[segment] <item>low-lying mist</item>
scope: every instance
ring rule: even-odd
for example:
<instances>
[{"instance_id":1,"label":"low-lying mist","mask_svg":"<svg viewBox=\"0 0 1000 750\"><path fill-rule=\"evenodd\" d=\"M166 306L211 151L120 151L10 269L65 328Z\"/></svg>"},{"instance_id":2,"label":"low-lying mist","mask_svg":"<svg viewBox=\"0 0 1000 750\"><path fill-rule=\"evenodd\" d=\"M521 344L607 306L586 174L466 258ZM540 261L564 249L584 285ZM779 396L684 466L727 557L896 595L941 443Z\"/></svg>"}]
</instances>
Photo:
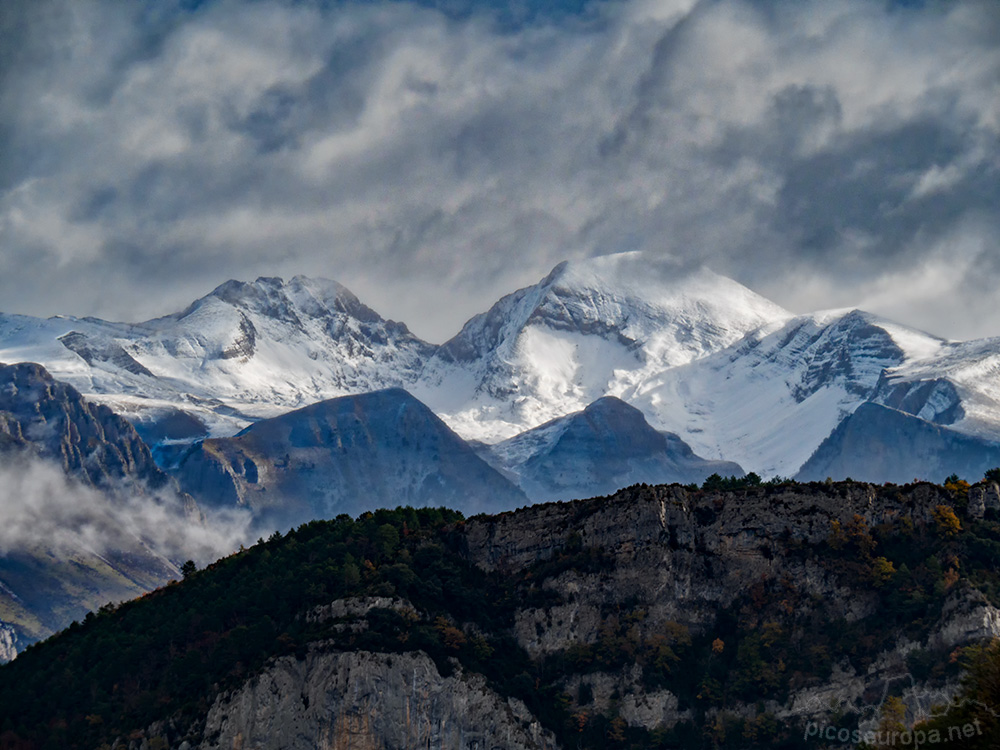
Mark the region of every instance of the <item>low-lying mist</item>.
<instances>
[{"instance_id":1,"label":"low-lying mist","mask_svg":"<svg viewBox=\"0 0 1000 750\"><path fill-rule=\"evenodd\" d=\"M59 556L85 551L100 555L113 551L129 551L141 546L175 564L190 559L202 565L234 551L251 537L251 517L249 512L237 509L198 509L190 500L171 489L151 490L124 484L98 490L66 475L57 464L34 457L19 456L0 463L0 554L45 549Z\"/></svg>"}]
</instances>

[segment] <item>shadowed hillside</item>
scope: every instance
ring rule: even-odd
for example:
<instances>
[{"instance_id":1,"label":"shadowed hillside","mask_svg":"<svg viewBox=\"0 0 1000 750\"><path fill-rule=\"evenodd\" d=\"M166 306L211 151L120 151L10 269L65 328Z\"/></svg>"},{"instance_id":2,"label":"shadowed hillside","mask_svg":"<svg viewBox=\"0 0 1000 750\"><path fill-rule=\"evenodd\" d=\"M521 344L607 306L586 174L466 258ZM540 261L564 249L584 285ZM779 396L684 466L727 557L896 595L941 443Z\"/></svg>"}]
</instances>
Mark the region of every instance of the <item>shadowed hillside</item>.
<instances>
[{"instance_id":1,"label":"shadowed hillside","mask_svg":"<svg viewBox=\"0 0 1000 750\"><path fill-rule=\"evenodd\" d=\"M807 730L820 722L853 732L874 732L893 710L907 726L921 719L920 707L947 702L964 691L1000 701L986 677L997 655L975 645L999 634L1000 488L990 482L974 486L759 483L728 479L729 490L637 485L605 498L532 506L515 512L464 519L453 511L405 508L306 524L186 576L184 581L91 617L0 668L0 723L6 748L93 748L123 737L127 747L230 748L242 741L263 748L311 748L348 737L367 746L472 746L472 741L514 748L729 748L818 747ZM996 725L984 724L990 733L969 741L968 747L995 747ZM971 668L969 684L960 684L963 664ZM971 708L963 716L984 719Z\"/></svg>"}]
</instances>

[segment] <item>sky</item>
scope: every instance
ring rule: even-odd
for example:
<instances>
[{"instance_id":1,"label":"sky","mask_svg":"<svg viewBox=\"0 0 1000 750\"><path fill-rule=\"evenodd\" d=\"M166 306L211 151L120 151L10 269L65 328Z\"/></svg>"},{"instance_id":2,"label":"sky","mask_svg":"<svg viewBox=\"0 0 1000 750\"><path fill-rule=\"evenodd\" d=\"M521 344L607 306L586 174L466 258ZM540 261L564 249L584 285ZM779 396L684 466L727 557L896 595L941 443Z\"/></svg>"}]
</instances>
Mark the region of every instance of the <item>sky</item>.
<instances>
[{"instance_id":1,"label":"sky","mask_svg":"<svg viewBox=\"0 0 1000 750\"><path fill-rule=\"evenodd\" d=\"M0 311L36 315L73 314L136 321L179 310L226 279L305 274L339 280L384 316L406 322L419 336L440 343L503 294L538 280L559 261L630 250L702 263L797 312L858 306L951 339L1000 334L1000 1L900 2L877 0L633 0L356 2L269 0L6 0L0 3Z\"/></svg>"}]
</instances>

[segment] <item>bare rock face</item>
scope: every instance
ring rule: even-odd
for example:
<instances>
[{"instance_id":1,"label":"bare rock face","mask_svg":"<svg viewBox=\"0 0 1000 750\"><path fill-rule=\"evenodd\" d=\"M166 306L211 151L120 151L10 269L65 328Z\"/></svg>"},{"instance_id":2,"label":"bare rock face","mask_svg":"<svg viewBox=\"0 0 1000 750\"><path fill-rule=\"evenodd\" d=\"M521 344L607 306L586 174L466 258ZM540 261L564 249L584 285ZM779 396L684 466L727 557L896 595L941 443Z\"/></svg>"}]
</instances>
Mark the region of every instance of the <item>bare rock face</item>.
<instances>
[{"instance_id":1,"label":"bare rock face","mask_svg":"<svg viewBox=\"0 0 1000 750\"><path fill-rule=\"evenodd\" d=\"M678 720L689 717L690 711L681 713L678 709L678 698L668 690L659 690L648 693L640 693L636 692L625 695L621 702L620 709L620 714L629 726L637 726L649 729L669 728L674 726Z\"/></svg>"},{"instance_id":2,"label":"bare rock face","mask_svg":"<svg viewBox=\"0 0 1000 750\"><path fill-rule=\"evenodd\" d=\"M962 589L949 597L945 604L935 637L937 644L944 647L952 647L978 640L1000 637L1000 610L990 604L981 593Z\"/></svg>"},{"instance_id":3,"label":"bare rock face","mask_svg":"<svg viewBox=\"0 0 1000 750\"><path fill-rule=\"evenodd\" d=\"M519 700L504 699L491 690L481 676L458 673L442 677L431 659L421 652L394 654L364 652L328 653L313 651L300 661L291 656L278 659L268 669L235 692L219 698L208 713L202 750L315 750L319 748L351 748L359 750L417 747L434 750L502 748L509 750L540 750L555 747L555 739L538 724Z\"/></svg>"},{"instance_id":4,"label":"bare rock face","mask_svg":"<svg viewBox=\"0 0 1000 750\"><path fill-rule=\"evenodd\" d=\"M571 570L545 583L564 602L541 610L521 610L517 630L523 646L532 655L555 652L576 639L592 644L600 627L603 604L632 598L648 608L648 627L674 620L694 629L712 621L719 607L724 607L760 580L790 575L808 593L843 605L839 615L851 622L866 616L871 605L864 593L841 591L834 577L811 562L788 553L788 541L816 544L828 538L834 520L846 524L857 514L871 526L903 520L928 521L935 506L950 500L929 484L912 488L906 496L876 498L876 487L856 483L829 490L798 486L696 496L679 486L631 487L608 499L544 505L489 518L468 520L466 530L470 560L484 569L515 572L566 550L572 533L583 547L599 549L610 558L606 572L583 577Z\"/></svg>"},{"instance_id":5,"label":"bare rock face","mask_svg":"<svg viewBox=\"0 0 1000 750\"><path fill-rule=\"evenodd\" d=\"M17 655L18 651L17 647L18 637L16 631L10 626L5 623L0 622L0 663L5 663L14 659Z\"/></svg>"},{"instance_id":6,"label":"bare rock face","mask_svg":"<svg viewBox=\"0 0 1000 750\"><path fill-rule=\"evenodd\" d=\"M390 597L369 596L371 597L351 597L338 599L328 604L317 607L307 613L305 618L307 622L321 622L349 618L357 619L362 618L371 610L377 608L394 610L398 612L413 613L416 617L416 611L410 603L402 599Z\"/></svg>"},{"instance_id":7,"label":"bare rock face","mask_svg":"<svg viewBox=\"0 0 1000 750\"><path fill-rule=\"evenodd\" d=\"M980 482L969 489L969 498L968 512L972 517L980 519L984 517L986 510L1000 511L1000 486L995 482Z\"/></svg>"},{"instance_id":8,"label":"bare rock face","mask_svg":"<svg viewBox=\"0 0 1000 750\"><path fill-rule=\"evenodd\" d=\"M645 639L678 623L693 633L711 633L716 615L761 581L790 580L805 599L824 600L832 616L852 623L873 615L879 602L873 592L845 587L829 569L792 551L799 545L816 545L828 539L835 521L847 525L858 515L869 526L930 522L935 507L952 501L941 488L929 485L887 489L864 484L810 485L752 489L734 493L690 493L680 486L631 487L610 498L542 505L494 517L469 519L465 526L469 559L483 568L511 574L580 549L598 549L605 555L599 573L571 567L544 580L543 587L551 596L551 603L517 612L514 632L520 644L535 659L545 658L577 645L596 647L616 602L630 601L645 614L633 627ZM763 709L782 719L829 716L831 706L856 706L864 696L879 695L890 682L908 677L907 656L913 649L951 647L1000 634L1000 614L977 591L954 591L939 622L922 644L901 640L880 655L866 672L836 666L827 681L792 692L782 705L768 700ZM670 691L645 689L640 675L623 672L569 676L565 684L570 697L585 686L592 702L578 707L602 711L616 695L619 714L627 724L652 730L672 726L689 716ZM727 706L727 711L752 718L759 710L750 704ZM916 684L911 690L914 706L925 698L926 689ZM958 688L951 684L943 694L946 698Z\"/></svg>"},{"instance_id":9,"label":"bare rock face","mask_svg":"<svg viewBox=\"0 0 1000 750\"><path fill-rule=\"evenodd\" d=\"M930 520L935 506L953 501L941 488L928 484L911 487L906 494L880 495L873 484L839 484L827 488L814 484L714 493L694 494L677 485L648 487L636 486L623 489L610 498L540 505L491 517L470 519L465 526L469 559L486 570L514 571L547 559L565 548L571 531L579 534L582 546L601 548L616 557L635 559L652 551L665 561L708 554L734 564L738 560L754 568L771 568L769 561L789 539L815 545L829 537L832 521L848 522L858 514L871 526L908 519L923 522ZM737 565L728 565L734 575L746 575Z\"/></svg>"},{"instance_id":10,"label":"bare rock face","mask_svg":"<svg viewBox=\"0 0 1000 750\"><path fill-rule=\"evenodd\" d=\"M106 496L110 508L120 493L149 497L171 486L171 481L156 465L149 450L132 425L105 406L87 401L74 387L54 379L45 368L32 362L0 366L0 462L11 477L33 462L41 463ZM80 544L70 551L51 545L44 535L29 534L15 535L0 552L0 613L7 623L0 623L0 663L8 661L27 645L52 634L108 602L131 599L165 583L179 574L175 566L137 536L120 530L115 513L108 537L120 540L121 546L96 551ZM108 519L82 509L74 524L90 523L95 530L102 528L94 519ZM189 497L185 508L193 517L199 512ZM11 518L0 520L10 528Z\"/></svg>"},{"instance_id":11,"label":"bare rock face","mask_svg":"<svg viewBox=\"0 0 1000 750\"><path fill-rule=\"evenodd\" d=\"M29 451L42 457L59 462L65 471L94 486L99 486L125 478L141 481L154 488L167 484L168 479L156 465L149 450L131 424L105 406L87 402L75 388L54 379L41 365L29 363L0 366L0 449Z\"/></svg>"}]
</instances>

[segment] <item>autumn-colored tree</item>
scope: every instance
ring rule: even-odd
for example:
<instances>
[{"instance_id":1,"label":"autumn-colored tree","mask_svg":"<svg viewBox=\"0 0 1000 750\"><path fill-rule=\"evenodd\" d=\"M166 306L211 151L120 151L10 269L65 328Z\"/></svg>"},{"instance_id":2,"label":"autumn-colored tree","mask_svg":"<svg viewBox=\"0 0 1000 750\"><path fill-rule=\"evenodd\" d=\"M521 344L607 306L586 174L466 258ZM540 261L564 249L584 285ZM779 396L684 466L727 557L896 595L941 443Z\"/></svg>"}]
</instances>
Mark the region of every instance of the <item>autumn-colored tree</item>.
<instances>
[{"instance_id":1,"label":"autumn-colored tree","mask_svg":"<svg viewBox=\"0 0 1000 750\"><path fill-rule=\"evenodd\" d=\"M939 533L948 538L954 538L961 532L962 528L961 524L952 507L947 505L937 505L931 513L935 521Z\"/></svg>"},{"instance_id":2,"label":"autumn-colored tree","mask_svg":"<svg viewBox=\"0 0 1000 750\"><path fill-rule=\"evenodd\" d=\"M875 541L872 536L867 521L860 514L855 514L847 527L846 534L850 542L855 545L862 556L866 558L870 557L876 545Z\"/></svg>"},{"instance_id":3,"label":"autumn-colored tree","mask_svg":"<svg viewBox=\"0 0 1000 750\"><path fill-rule=\"evenodd\" d=\"M884 557L880 556L873 560L871 574L873 583L877 587L883 586L891 580L896 572L895 566L891 561Z\"/></svg>"}]
</instances>

